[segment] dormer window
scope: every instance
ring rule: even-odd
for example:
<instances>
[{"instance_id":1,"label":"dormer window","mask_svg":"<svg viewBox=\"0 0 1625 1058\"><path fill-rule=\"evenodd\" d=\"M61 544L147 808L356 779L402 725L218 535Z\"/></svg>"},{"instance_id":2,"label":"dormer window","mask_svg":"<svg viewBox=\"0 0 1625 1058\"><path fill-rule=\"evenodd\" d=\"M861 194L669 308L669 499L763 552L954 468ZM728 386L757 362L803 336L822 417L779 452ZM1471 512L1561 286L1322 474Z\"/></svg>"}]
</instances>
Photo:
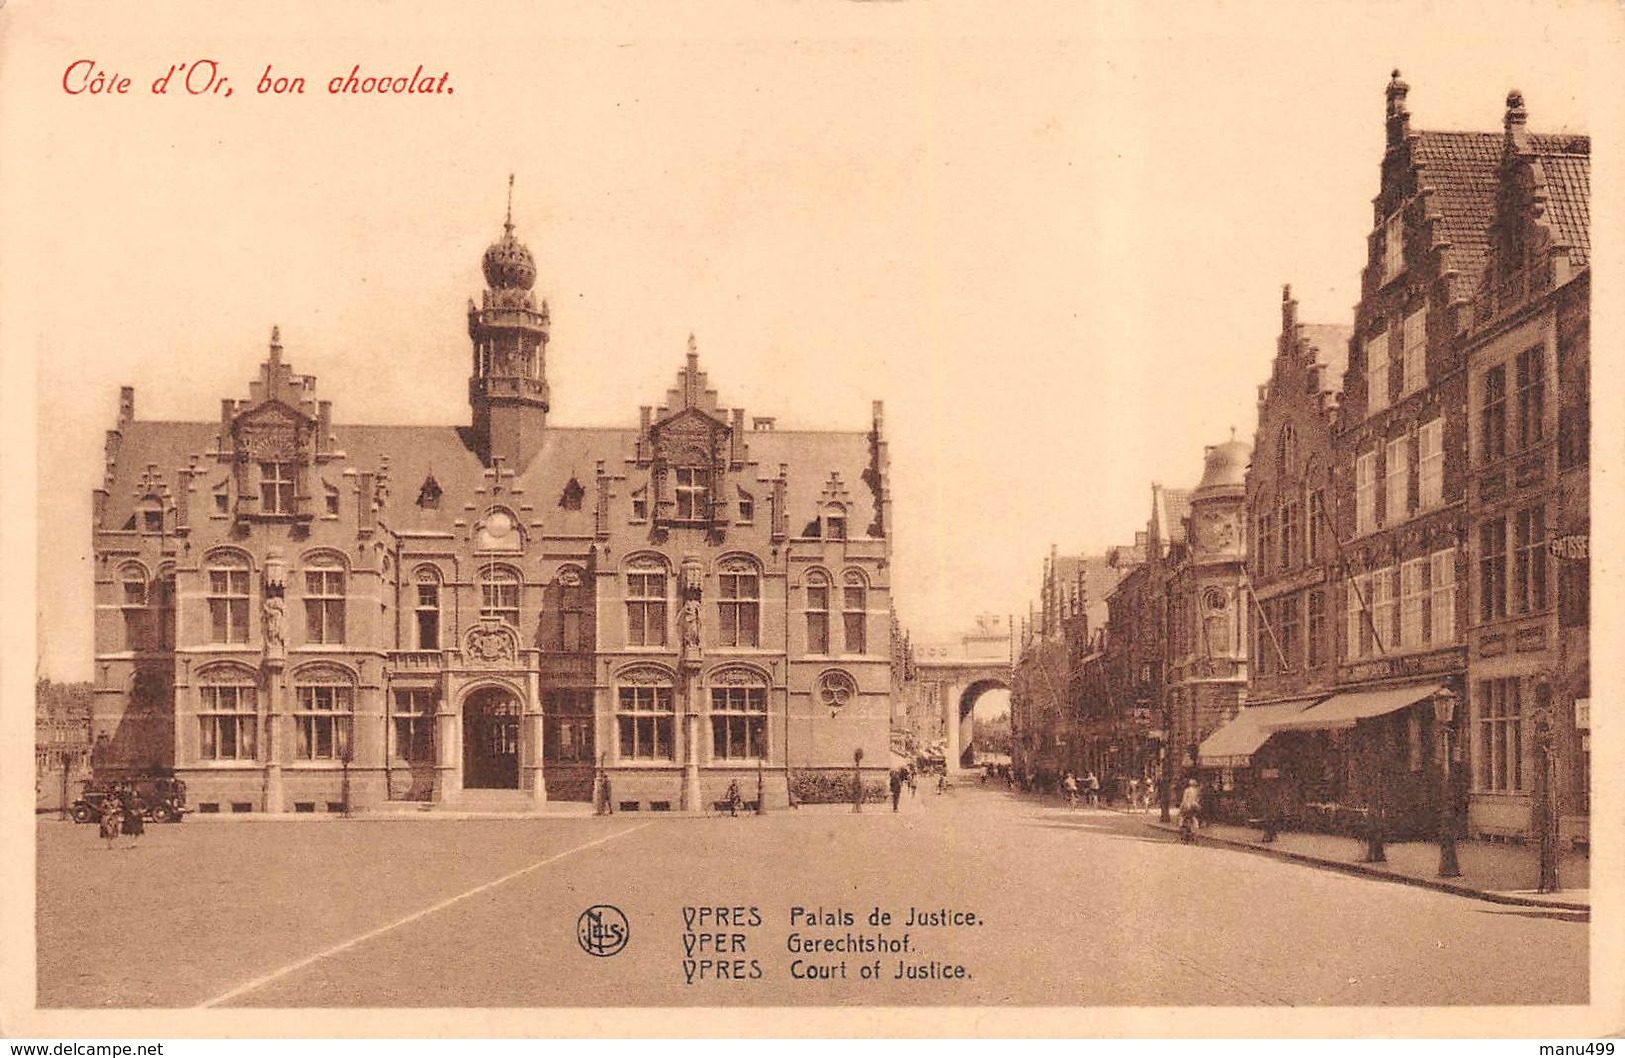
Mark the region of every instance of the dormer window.
<instances>
[{"instance_id":1,"label":"dormer window","mask_svg":"<svg viewBox=\"0 0 1625 1058\"><path fill-rule=\"evenodd\" d=\"M843 506L833 504L825 508L822 518L821 536L827 540L847 540L847 512Z\"/></svg>"},{"instance_id":2,"label":"dormer window","mask_svg":"<svg viewBox=\"0 0 1625 1058\"><path fill-rule=\"evenodd\" d=\"M154 505L143 507L139 513L139 526L141 531L145 533L156 534L162 533L164 528L164 513L161 507Z\"/></svg>"},{"instance_id":3,"label":"dormer window","mask_svg":"<svg viewBox=\"0 0 1625 1058\"><path fill-rule=\"evenodd\" d=\"M415 504L422 509L429 510L439 509L443 491L432 474L429 474L422 484Z\"/></svg>"},{"instance_id":4,"label":"dormer window","mask_svg":"<svg viewBox=\"0 0 1625 1058\"><path fill-rule=\"evenodd\" d=\"M572 511L580 510L585 493L585 489L573 475L564 488L559 501L559 508Z\"/></svg>"},{"instance_id":5,"label":"dormer window","mask_svg":"<svg viewBox=\"0 0 1625 1058\"><path fill-rule=\"evenodd\" d=\"M261 514L295 514L295 484L293 464L288 462L259 462L260 479Z\"/></svg>"},{"instance_id":6,"label":"dormer window","mask_svg":"<svg viewBox=\"0 0 1625 1058\"><path fill-rule=\"evenodd\" d=\"M675 469L676 481L675 493L676 503L675 520L686 522L707 521L710 516L710 472L706 467L679 467Z\"/></svg>"}]
</instances>

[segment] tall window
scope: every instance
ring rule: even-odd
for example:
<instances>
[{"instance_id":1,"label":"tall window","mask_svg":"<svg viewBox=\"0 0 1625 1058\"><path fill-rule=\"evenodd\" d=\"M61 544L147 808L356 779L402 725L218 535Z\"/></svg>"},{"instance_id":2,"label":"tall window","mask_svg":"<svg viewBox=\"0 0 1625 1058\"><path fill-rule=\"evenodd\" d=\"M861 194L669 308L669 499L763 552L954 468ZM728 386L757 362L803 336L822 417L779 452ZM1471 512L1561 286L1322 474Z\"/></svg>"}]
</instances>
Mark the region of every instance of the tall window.
<instances>
[{"instance_id":1,"label":"tall window","mask_svg":"<svg viewBox=\"0 0 1625 1058\"><path fill-rule=\"evenodd\" d=\"M806 587L807 651L811 654L828 654L830 638L830 586L826 577L820 572L808 573Z\"/></svg>"},{"instance_id":2,"label":"tall window","mask_svg":"<svg viewBox=\"0 0 1625 1058\"><path fill-rule=\"evenodd\" d=\"M437 694L432 688L398 689L394 695L394 709L390 734L392 740L390 753L393 758L417 762L430 762L435 759L434 744L434 729Z\"/></svg>"},{"instance_id":3,"label":"tall window","mask_svg":"<svg viewBox=\"0 0 1625 1058\"><path fill-rule=\"evenodd\" d=\"M724 646L757 646L759 642L760 609L760 575L753 567L741 561L734 561L725 565L718 574L719 598L718 604L720 644Z\"/></svg>"},{"instance_id":4,"label":"tall window","mask_svg":"<svg viewBox=\"0 0 1625 1058\"><path fill-rule=\"evenodd\" d=\"M1545 609L1547 603L1546 533L1543 507L1537 506L1516 512L1514 519L1513 605L1515 612L1524 613Z\"/></svg>"},{"instance_id":5,"label":"tall window","mask_svg":"<svg viewBox=\"0 0 1625 1058\"><path fill-rule=\"evenodd\" d=\"M1396 525L1409 517L1408 503L1409 485L1408 450L1410 438L1403 437L1387 442L1385 449L1385 500L1386 506L1383 525Z\"/></svg>"},{"instance_id":6,"label":"tall window","mask_svg":"<svg viewBox=\"0 0 1625 1058\"><path fill-rule=\"evenodd\" d=\"M710 519L710 470L702 467L679 467L675 469L676 481L675 491L677 508L675 518L679 521L702 521Z\"/></svg>"},{"instance_id":7,"label":"tall window","mask_svg":"<svg viewBox=\"0 0 1625 1058\"><path fill-rule=\"evenodd\" d=\"M1425 388L1426 380L1425 375L1426 329L1427 314L1425 306L1405 317L1402 332L1402 364L1401 397Z\"/></svg>"},{"instance_id":8,"label":"tall window","mask_svg":"<svg viewBox=\"0 0 1625 1058\"><path fill-rule=\"evenodd\" d=\"M1278 483L1287 484L1297 477L1298 448L1295 427L1290 422L1283 425L1277 437L1276 467Z\"/></svg>"},{"instance_id":9,"label":"tall window","mask_svg":"<svg viewBox=\"0 0 1625 1058\"><path fill-rule=\"evenodd\" d=\"M1516 395L1518 413L1517 426L1519 448L1525 448L1544 440L1545 374L1544 347L1536 346L1518 354L1515 367Z\"/></svg>"},{"instance_id":10,"label":"tall window","mask_svg":"<svg viewBox=\"0 0 1625 1058\"><path fill-rule=\"evenodd\" d=\"M1403 214L1401 210L1385 221L1383 229L1383 260L1382 280L1385 284L1399 275L1404 270L1404 252L1403 239L1404 235Z\"/></svg>"},{"instance_id":11,"label":"tall window","mask_svg":"<svg viewBox=\"0 0 1625 1058\"><path fill-rule=\"evenodd\" d=\"M1367 341L1365 349L1366 357L1366 377L1368 398L1367 415L1374 414L1389 405L1389 371L1388 332L1384 331Z\"/></svg>"},{"instance_id":12,"label":"tall window","mask_svg":"<svg viewBox=\"0 0 1625 1058\"><path fill-rule=\"evenodd\" d=\"M628 642L634 646L664 646L667 642L667 575L663 568L645 568L628 571L627 576Z\"/></svg>"},{"instance_id":13,"label":"tall window","mask_svg":"<svg viewBox=\"0 0 1625 1058\"><path fill-rule=\"evenodd\" d=\"M1270 512L1258 514L1256 532L1257 544L1255 561L1258 575L1268 574L1271 570L1276 556L1277 543L1275 513Z\"/></svg>"},{"instance_id":14,"label":"tall window","mask_svg":"<svg viewBox=\"0 0 1625 1058\"><path fill-rule=\"evenodd\" d=\"M843 577L843 604L842 608L845 654L867 654L867 586L860 573L850 572Z\"/></svg>"},{"instance_id":15,"label":"tall window","mask_svg":"<svg viewBox=\"0 0 1625 1058\"><path fill-rule=\"evenodd\" d=\"M1306 524L1307 560L1311 563L1317 563L1324 558L1324 534L1326 530L1326 518L1324 506L1324 493L1321 488L1310 491L1308 498Z\"/></svg>"},{"instance_id":16,"label":"tall window","mask_svg":"<svg viewBox=\"0 0 1625 1058\"><path fill-rule=\"evenodd\" d=\"M441 586L434 574L426 571L418 575L414 613L417 635L417 650L437 650L441 648L441 610Z\"/></svg>"},{"instance_id":17,"label":"tall window","mask_svg":"<svg viewBox=\"0 0 1625 1058\"><path fill-rule=\"evenodd\" d=\"M585 600L587 591L582 572L575 569L566 569L560 573L560 598L561 650L574 653L589 649L589 638L587 634L586 609Z\"/></svg>"},{"instance_id":18,"label":"tall window","mask_svg":"<svg viewBox=\"0 0 1625 1058\"><path fill-rule=\"evenodd\" d=\"M1299 595L1292 594L1280 598L1277 616L1278 624L1277 632L1283 661L1282 666L1285 671L1294 671L1298 666L1302 655Z\"/></svg>"},{"instance_id":19,"label":"tall window","mask_svg":"<svg viewBox=\"0 0 1625 1058\"><path fill-rule=\"evenodd\" d=\"M1429 559L1425 557L1404 562L1400 568L1400 624L1398 645L1406 650L1422 646L1425 641L1425 617L1430 603L1427 582Z\"/></svg>"},{"instance_id":20,"label":"tall window","mask_svg":"<svg viewBox=\"0 0 1625 1058\"><path fill-rule=\"evenodd\" d=\"M557 762L590 764L595 762L594 746L592 690L583 688L558 688L545 691L544 706L544 759Z\"/></svg>"},{"instance_id":21,"label":"tall window","mask_svg":"<svg viewBox=\"0 0 1625 1058\"><path fill-rule=\"evenodd\" d=\"M295 514L295 493L294 464L287 462L259 462L261 512L268 514Z\"/></svg>"},{"instance_id":22,"label":"tall window","mask_svg":"<svg viewBox=\"0 0 1625 1058\"><path fill-rule=\"evenodd\" d=\"M1307 602L1307 666L1312 669L1324 664L1329 655L1326 639L1327 633L1327 618L1326 595L1323 590L1313 590L1308 593Z\"/></svg>"},{"instance_id":23,"label":"tall window","mask_svg":"<svg viewBox=\"0 0 1625 1058\"><path fill-rule=\"evenodd\" d=\"M158 578L154 584L154 599L157 644L159 650L173 650L175 646L176 621L175 600L175 574L172 570L161 570Z\"/></svg>"},{"instance_id":24,"label":"tall window","mask_svg":"<svg viewBox=\"0 0 1625 1058\"><path fill-rule=\"evenodd\" d=\"M1482 460L1488 462L1503 458L1506 453L1506 371L1503 365L1491 368L1484 374L1482 400L1480 412L1481 436L1480 440Z\"/></svg>"},{"instance_id":25,"label":"tall window","mask_svg":"<svg viewBox=\"0 0 1625 1058\"><path fill-rule=\"evenodd\" d=\"M307 568L305 575L305 603L307 623L307 641L316 644L338 644L344 642L346 607L346 572L334 559L323 559L310 563L317 568Z\"/></svg>"},{"instance_id":26,"label":"tall window","mask_svg":"<svg viewBox=\"0 0 1625 1058\"><path fill-rule=\"evenodd\" d=\"M1368 618L1367 611L1371 601L1372 577L1368 574L1361 574L1349 578L1346 582L1346 657L1351 660L1370 654L1373 650L1372 623Z\"/></svg>"},{"instance_id":27,"label":"tall window","mask_svg":"<svg viewBox=\"0 0 1625 1058\"><path fill-rule=\"evenodd\" d=\"M209 584L209 605L212 629L212 641L218 643L246 643L248 638L249 592L249 573L243 560L230 556L211 560L208 572Z\"/></svg>"},{"instance_id":28,"label":"tall window","mask_svg":"<svg viewBox=\"0 0 1625 1058\"><path fill-rule=\"evenodd\" d=\"M1369 601L1375 626L1376 650L1382 654L1393 653L1397 643L1399 601L1395 588L1396 570L1392 567L1386 567L1373 574L1371 594Z\"/></svg>"},{"instance_id":29,"label":"tall window","mask_svg":"<svg viewBox=\"0 0 1625 1058\"><path fill-rule=\"evenodd\" d=\"M673 733L674 711L671 686L638 685L619 687L618 704L619 750L621 760L673 760Z\"/></svg>"},{"instance_id":30,"label":"tall window","mask_svg":"<svg viewBox=\"0 0 1625 1058\"><path fill-rule=\"evenodd\" d=\"M1422 425L1418 432L1418 506L1420 510L1426 510L1441 504L1443 500L1444 459L1443 444L1443 418L1436 418Z\"/></svg>"},{"instance_id":31,"label":"tall window","mask_svg":"<svg viewBox=\"0 0 1625 1058\"><path fill-rule=\"evenodd\" d=\"M480 616L482 620L500 621L516 629L520 627L520 577L515 571L506 567L496 566L482 570L480 579L481 597Z\"/></svg>"},{"instance_id":32,"label":"tall window","mask_svg":"<svg viewBox=\"0 0 1625 1058\"><path fill-rule=\"evenodd\" d=\"M344 758L349 747L350 723L353 713L353 689L350 685L317 684L297 686L295 719L295 757L304 760L339 760Z\"/></svg>"},{"instance_id":33,"label":"tall window","mask_svg":"<svg viewBox=\"0 0 1625 1058\"><path fill-rule=\"evenodd\" d=\"M1520 681L1515 678L1478 680L1478 744L1476 750L1478 789L1488 792L1515 793L1524 790L1521 693Z\"/></svg>"},{"instance_id":34,"label":"tall window","mask_svg":"<svg viewBox=\"0 0 1625 1058\"><path fill-rule=\"evenodd\" d=\"M232 673L227 675L205 675L199 690L199 757L205 760L253 760L256 755L256 689L250 676Z\"/></svg>"},{"instance_id":35,"label":"tall window","mask_svg":"<svg viewBox=\"0 0 1625 1058\"><path fill-rule=\"evenodd\" d=\"M759 686L727 686L711 688L711 717L713 740L712 757L718 760L760 759L766 756L766 688Z\"/></svg>"},{"instance_id":36,"label":"tall window","mask_svg":"<svg viewBox=\"0 0 1625 1058\"><path fill-rule=\"evenodd\" d=\"M1281 566L1283 570L1291 570L1297 568L1301 561L1303 542L1303 527L1302 504L1295 493L1283 503L1280 512L1280 544Z\"/></svg>"},{"instance_id":37,"label":"tall window","mask_svg":"<svg viewBox=\"0 0 1625 1058\"><path fill-rule=\"evenodd\" d=\"M1506 525L1504 519L1496 518L1481 523L1479 544L1480 620L1486 622L1506 616L1507 559L1506 548Z\"/></svg>"},{"instance_id":38,"label":"tall window","mask_svg":"<svg viewBox=\"0 0 1625 1058\"><path fill-rule=\"evenodd\" d=\"M149 608L149 588L145 572L141 567L132 564L124 567L120 572L120 600L125 636L125 649L133 651L153 649L154 644L154 622L152 612Z\"/></svg>"},{"instance_id":39,"label":"tall window","mask_svg":"<svg viewBox=\"0 0 1625 1058\"><path fill-rule=\"evenodd\" d=\"M1434 645L1449 644L1456 640L1456 610L1455 549L1451 548L1432 553L1430 559L1429 595L1430 599L1430 617L1429 642Z\"/></svg>"},{"instance_id":40,"label":"tall window","mask_svg":"<svg viewBox=\"0 0 1625 1058\"><path fill-rule=\"evenodd\" d=\"M1376 452L1371 452L1357 456L1355 471L1356 529L1357 535L1369 534L1377 529L1376 508Z\"/></svg>"}]
</instances>

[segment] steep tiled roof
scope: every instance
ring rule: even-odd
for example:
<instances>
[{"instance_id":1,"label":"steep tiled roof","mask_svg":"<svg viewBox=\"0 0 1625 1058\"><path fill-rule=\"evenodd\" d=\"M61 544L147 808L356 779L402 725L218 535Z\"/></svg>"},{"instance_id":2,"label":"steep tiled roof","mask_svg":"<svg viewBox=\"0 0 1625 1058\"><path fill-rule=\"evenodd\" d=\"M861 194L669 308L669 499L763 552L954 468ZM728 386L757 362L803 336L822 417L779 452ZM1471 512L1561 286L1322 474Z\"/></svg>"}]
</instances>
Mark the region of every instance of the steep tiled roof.
<instances>
[{"instance_id":1,"label":"steep tiled roof","mask_svg":"<svg viewBox=\"0 0 1625 1058\"><path fill-rule=\"evenodd\" d=\"M1494 216L1504 139L1502 133L1421 131L1414 135L1412 163L1420 167L1419 186L1433 190L1432 207L1439 212L1444 233L1451 244L1446 256L1447 266L1458 272L1460 289L1475 290L1489 253L1489 226Z\"/></svg>"},{"instance_id":2,"label":"steep tiled roof","mask_svg":"<svg viewBox=\"0 0 1625 1058\"><path fill-rule=\"evenodd\" d=\"M1532 134L1529 138L1547 177L1548 204L1551 218L1557 226L1564 241L1570 244L1570 263L1577 270L1589 264L1590 141L1588 136Z\"/></svg>"},{"instance_id":3,"label":"steep tiled roof","mask_svg":"<svg viewBox=\"0 0 1625 1058\"><path fill-rule=\"evenodd\" d=\"M1081 572L1086 593L1086 611L1091 631L1104 628L1108 616L1107 599L1127 570L1111 564L1107 555L1093 556L1063 556L1055 559L1055 577L1063 593L1069 596L1077 584Z\"/></svg>"}]
</instances>

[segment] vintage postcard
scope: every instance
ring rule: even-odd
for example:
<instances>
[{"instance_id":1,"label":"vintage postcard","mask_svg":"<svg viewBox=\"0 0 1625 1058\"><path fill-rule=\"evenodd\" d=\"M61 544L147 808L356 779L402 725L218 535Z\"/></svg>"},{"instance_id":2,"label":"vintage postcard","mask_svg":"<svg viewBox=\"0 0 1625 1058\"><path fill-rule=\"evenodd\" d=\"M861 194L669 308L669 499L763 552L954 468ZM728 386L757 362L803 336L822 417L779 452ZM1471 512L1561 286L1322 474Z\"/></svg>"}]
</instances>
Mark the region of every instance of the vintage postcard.
<instances>
[{"instance_id":1,"label":"vintage postcard","mask_svg":"<svg viewBox=\"0 0 1625 1058\"><path fill-rule=\"evenodd\" d=\"M6 375L6 832L4 1034L29 1038L530 1035L1536 1036L1583 1042L1621 1029L1618 641L1618 374L1619 294L1591 278L1619 274L1622 35L1617 4L834 4L116 5L15 0L0 7L0 328Z\"/></svg>"}]
</instances>

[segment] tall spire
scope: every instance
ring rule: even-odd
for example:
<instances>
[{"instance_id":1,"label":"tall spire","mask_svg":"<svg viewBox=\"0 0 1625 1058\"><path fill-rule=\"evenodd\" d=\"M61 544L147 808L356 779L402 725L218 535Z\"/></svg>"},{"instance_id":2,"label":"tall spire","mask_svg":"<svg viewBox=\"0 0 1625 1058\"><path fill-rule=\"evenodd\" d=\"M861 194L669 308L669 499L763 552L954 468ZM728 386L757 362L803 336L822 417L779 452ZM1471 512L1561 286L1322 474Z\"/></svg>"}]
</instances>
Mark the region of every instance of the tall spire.
<instances>
[{"instance_id":1,"label":"tall spire","mask_svg":"<svg viewBox=\"0 0 1625 1058\"><path fill-rule=\"evenodd\" d=\"M515 178L514 173L510 172L508 183L508 187L507 206L504 227L505 234L511 236L514 226L512 220L512 209L514 182Z\"/></svg>"}]
</instances>

